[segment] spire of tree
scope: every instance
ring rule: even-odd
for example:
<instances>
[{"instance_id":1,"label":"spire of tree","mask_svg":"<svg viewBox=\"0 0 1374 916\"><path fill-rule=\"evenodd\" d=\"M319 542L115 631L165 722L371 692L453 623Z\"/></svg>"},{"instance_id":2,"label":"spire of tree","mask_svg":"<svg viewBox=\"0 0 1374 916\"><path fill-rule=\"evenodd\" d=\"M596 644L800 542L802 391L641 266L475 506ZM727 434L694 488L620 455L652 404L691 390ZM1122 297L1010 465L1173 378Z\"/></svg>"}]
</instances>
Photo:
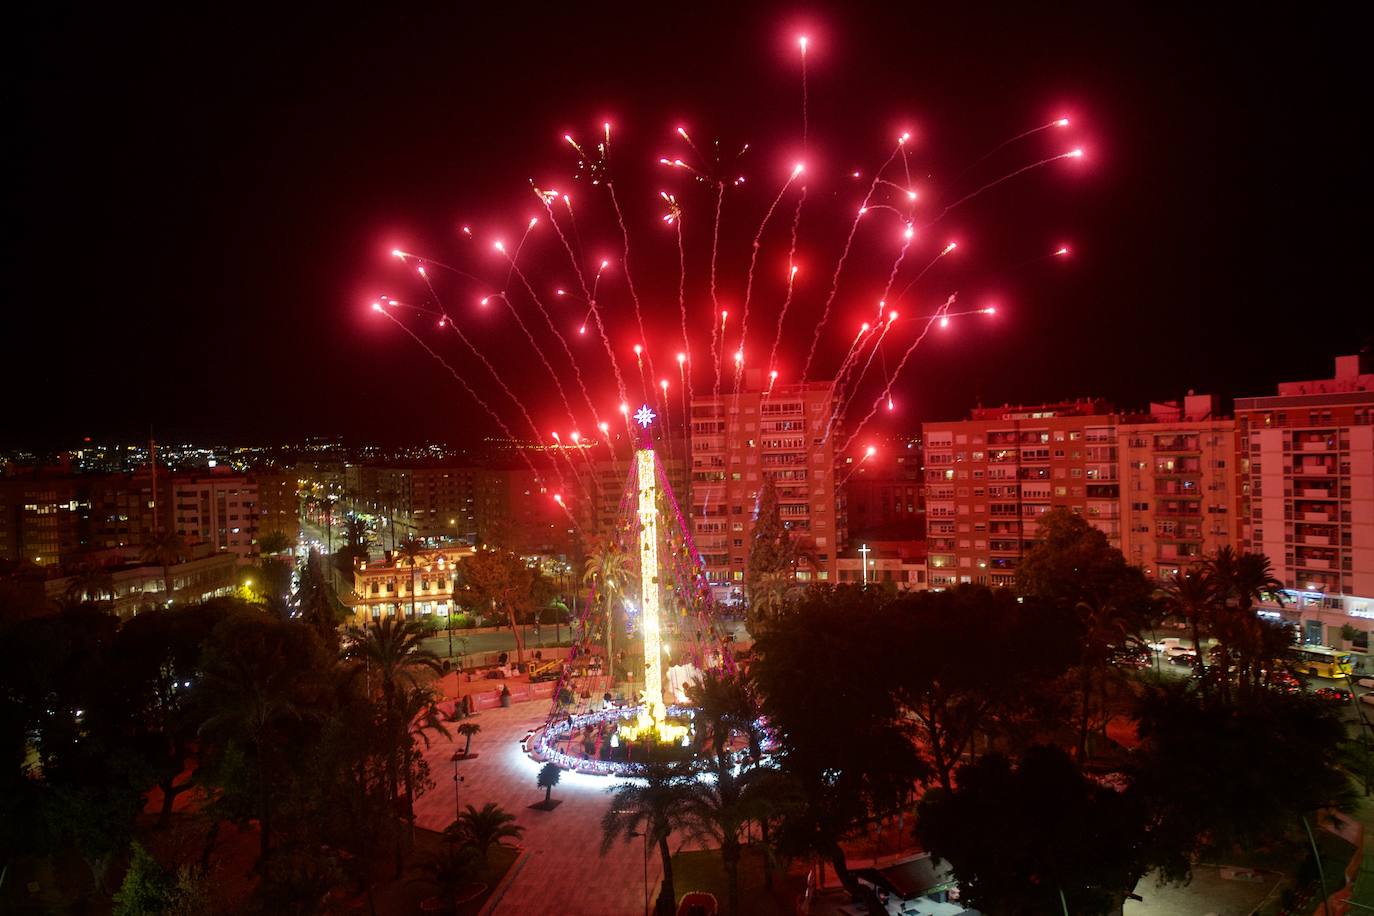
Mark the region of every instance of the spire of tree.
<instances>
[{"instance_id":1,"label":"spire of tree","mask_svg":"<svg viewBox=\"0 0 1374 916\"><path fill-rule=\"evenodd\" d=\"M746 594L752 612L763 592L773 585L779 577L791 575L791 560L788 533L782 523L775 484L772 479L766 478L759 494L757 515L753 529L745 579ZM757 615L751 612L751 619Z\"/></svg>"}]
</instances>

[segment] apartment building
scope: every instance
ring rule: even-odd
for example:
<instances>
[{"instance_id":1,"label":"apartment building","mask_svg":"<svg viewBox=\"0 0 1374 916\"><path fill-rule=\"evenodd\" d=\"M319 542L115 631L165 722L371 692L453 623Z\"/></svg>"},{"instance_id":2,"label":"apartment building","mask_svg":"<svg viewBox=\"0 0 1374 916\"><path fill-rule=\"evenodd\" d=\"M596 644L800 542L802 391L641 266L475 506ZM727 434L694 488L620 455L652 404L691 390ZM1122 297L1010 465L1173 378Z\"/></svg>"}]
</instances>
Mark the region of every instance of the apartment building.
<instances>
[{"instance_id":1,"label":"apartment building","mask_svg":"<svg viewBox=\"0 0 1374 916\"><path fill-rule=\"evenodd\" d=\"M250 477L224 468L212 468L205 472L172 475L170 511L163 513L162 524L174 530L190 548L208 543L215 551L233 553L242 562L247 562L257 556L259 515L257 483Z\"/></svg>"},{"instance_id":2,"label":"apartment building","mask_svg":"<svg viewBox=\"0 0 1374 916\"><path fill-rule=\"evenodd\" d=\"M868 439L850 448L850 454L843 456L839 471L846 513L845 526L851 538L923 539L925 520L923 454L920 437L890 437L875 443ZM864 456L865 449L872 443L877 449L872 456Z\"/></svg>"},{"instance_id":3,"label":"apartment building","mask_svg":"<svg viewBox=\"0 0 1374 916\"><path fill-rule=\"evenodd\" d=\"M1360 628L1366 648L1369 619L1374 618L1374 372L1354 355L1337 357L1334 378L1278 384L1276 396L1237 398L1236 415L1248 486L1241 499L1243 545L1249 550L1265 553L1272 561L1276 576L1292 591L1286 615L1301 618L1306 641L1341 644L1330 632L1349 624Z\"/></svg>"},{"instance_id":4,"label":"apartment building","mask_svg":"<svg viewBox=\"0 0 1374 916\"><path fill-rule=\"evenodd\" d=\"M1112 546L1121 547L1121 518L1118 455L1119 428L1125 420L1105 401L1089 399L1052 404L975 409L969 420L923 424L929 581L932 587L948 587L962 583L1010 586L1021 558L1035 540L1038 518L1053 507L1069 507L1104 532Z\"/></svg>"},{"instance_id":5,"label":"apartment building","mask_svg":"<svg viewBox=\"0 0 1374 916\"><path fill-rule=\"evenodd\" d=\"M844 541L843 506L838 502L835 481L836 448L845 435L834 415L833 382L819 382L767 388L762 370L747 370L740 391L692 398L690 421L691 467L691 513L695 543L705 562L707 576L720 600L736 600L742 592L759 492L765 478L775 483L782 521L815 558L815 568L798 570L799 580L837 581L837 555Z\"/></svg>"},{"instance_id":6,"label":"apartment building","mask_svg":"<svg viewBox=\"0 0 1374 916\"><path fill-rule=\"evenodd\" d=\"M45 567L55 567L74 559L87 549L89 499L80 477L39 470L0 479L0 559L26 562Z\"/></svg>"},{"instance_id":7,"label":"apartment building","mask_svg":"<svg viewBox=\"0 0 1374 916\"><path fill-rule=\"evenodd\" d=\"M622 448L618 454L596 458L579 456L571 451L573 466L578 470L577 483L568 499L585 535L596 538L612 536L626 522L634 504L624 501L630 484L632 464L628 448ZM662 439L655 446L660 464L664 470L669 484L682 506L688 506L687 445L686 440L674 440L671 444ZM605 452L604 446L597 451Z\"/></svg>"},{"instance_id":8,"label":"apartment building","mask_svg":"<svg viewBox=\"0 0 1374 916\"><path fill-rule=\"evenodd\" d=\"M1124 422L1117 428L1121 479L1121 549L1127 560L1160 580L1199 564L1225 545L1238 549L1241 481L1236 420L1219 415L1218 398L1191 394L1181 402L1151 403L1149 416L1138 422Z\"/></svg>"},{"instance_id":9,"label":"apartment building","mask_svg":"<svg viewBox=\"0 0 1374 916\"><path fill-rule=\"evenodd\" d=\"M258 488L258 534L260 538L270 533L280 533L295 542L299 534L300 514L299 484L293 472L263 469L254 471L252 477Z\"/></svg>"}]
</instances>

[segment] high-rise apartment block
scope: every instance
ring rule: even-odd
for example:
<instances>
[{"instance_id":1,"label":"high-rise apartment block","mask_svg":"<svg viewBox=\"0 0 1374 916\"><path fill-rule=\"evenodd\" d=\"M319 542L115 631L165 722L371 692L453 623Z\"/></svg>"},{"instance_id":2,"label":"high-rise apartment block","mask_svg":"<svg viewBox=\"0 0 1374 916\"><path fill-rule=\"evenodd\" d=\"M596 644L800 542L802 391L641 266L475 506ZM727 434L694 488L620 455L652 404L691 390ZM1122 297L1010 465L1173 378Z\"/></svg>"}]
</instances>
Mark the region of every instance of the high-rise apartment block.
<instances>
[{"instance_id":1,"label":"high-rise apartment block","mask_svg":"<svg viewBox=\"0 0 1374 916\"><path fill-rule=\"evenodd\" d=\"M189 547L210 544L214 551L233 553L245 562L257 556L259 514L257 484L251 477L233 472L228 469L212 468L207 473L177 474L171 479L171 505L166 508L163 526L177 533Z\"/></svg>"},{"instance_id":2,"label":"high-rise apartment block","mask_svg":"<svg viewBox=\"0 0 1374 916\"><path fill-rule=\"evenodd\" d=\"M1225 546L1239 549L1238 528L1241 484L1236 421L1219 415L1216 397L1190 395L1181 403L1151 404L1149 416L1118 426L1121 478L1121 549L1127 560L1160 580L1199 564Z\"/></svg>"},{"instance_id":3,"label":"high-rise apartment block","mask_svg":"<svg viewBox=\"0 0 1374 916\"><path fill-rule=\"evenodd\" d=\"M967 421L923 424L929 581L932 587L947 587L963 583L1011 586L1019 560L1035 540L1039 515L1062 505L1080 513L1105 533L1113 546L1121 546L1118 436L1122 418L1103 401L1085 400L1029 407L978 408Z\"/></svg>"},{"instance_id":4,"label":"high-rise apartment block","mask_svg":"<svg viewBox=\"0 0 1374 916\"><path fill-rule=\"evenodd\" d=\"M1278 578L1294 591L1321 594L1321 603L1336 611L1356 603L1374 617L1374 477L1374 374L1363 368L1357 355L1337 358L1335 378L1279 384L1276 396L1236 399L1236 414L1249 486L1242 499L1244 547L1268 555Z\"/></svg>"},{"instance_id":5,"label":"high-rise apartment block","mask_svg":"<svg viewBox=\"0 0 1374 916\"><path fill-rule=\"evenodd\" d=\"M836 559L845 537L842 507L835 486L835 453L844 434L834 414L833 383L819 382L767 388L762 370L746 370L741 390L711 395L699 393L692 399L690 422L691 468L691 513L696 545L705 562L707 577L721 598L736 598L742 590L759 493L765 479L771 479L776 487L782 521L814 558L814 568L797 570L800 580L836 581Z\"/></svg>"}]
</instances>

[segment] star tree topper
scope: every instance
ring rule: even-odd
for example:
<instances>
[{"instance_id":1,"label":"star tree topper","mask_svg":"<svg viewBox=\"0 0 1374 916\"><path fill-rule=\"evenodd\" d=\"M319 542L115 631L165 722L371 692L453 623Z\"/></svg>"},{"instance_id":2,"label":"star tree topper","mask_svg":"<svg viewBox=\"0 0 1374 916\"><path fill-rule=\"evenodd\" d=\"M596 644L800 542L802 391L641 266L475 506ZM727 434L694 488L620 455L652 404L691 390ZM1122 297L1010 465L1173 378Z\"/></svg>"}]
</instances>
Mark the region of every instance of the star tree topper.
<instances>
[{"instance_id":1,"label":"star tree topper","mask_svg":"<svg viewBox=\"0 0 1374 916\"><path fill-rule=\"evenodd\" d=\"M634 419L641 425L641 427L647 429L657 416L648 405L644 403L634 415Z\"/></svg>"}]
</instances>

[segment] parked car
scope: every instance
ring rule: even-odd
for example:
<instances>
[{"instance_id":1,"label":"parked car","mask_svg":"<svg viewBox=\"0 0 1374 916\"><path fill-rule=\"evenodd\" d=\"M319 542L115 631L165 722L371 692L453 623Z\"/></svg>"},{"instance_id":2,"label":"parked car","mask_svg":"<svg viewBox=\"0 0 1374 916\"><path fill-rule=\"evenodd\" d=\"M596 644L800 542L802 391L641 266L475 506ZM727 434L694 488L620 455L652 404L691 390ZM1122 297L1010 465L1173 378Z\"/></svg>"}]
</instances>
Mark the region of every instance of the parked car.
<instances>
[{"instance_id":1,"label":"parked car","mask_svg":"<svg viewBox=\"0 0 1374 916\"><path fill-rule=\"evenodd\" d=\"M1189 650L1184 650L1167 656L1170 664L1196 668L1198 654Z\"/></svg>"},{"instance_id":2,"label":"parked car","mask_svg":"<svg viewBox=\"0 0 1374 916\"><path fill-rule=\"evenodd\" d=\"M1284 693L1295 694L1302 691L1303 685L1300 679L1286 670L1279 670L1270 675L1269 683L1272 688Z\"/></svg>"},{"instance_id":3,"label":"parked car","mask_svg":"<svg viewBox=\"0 0 1374 916\"><path fill-rule=\"evenodd\" d=\"M1319 699L1335 704L1348 704L1351 700L1352 694L1348 689L1331 687L1322 687L1313 691L1313 695Z\"/></svg>"},{"instance_id":4,"label":"parked car","mask_svg":"<svg viewBox=\"0 0 1374 916\"><path fill-rule=\"evenodd\" d=\"M1150 666L1153 660L1151 651L1143 646L1133 645L1132 646L1118 647L1113 648L1111 655L1111 661L1115 664L1122 667L1142 669Z\"/></svg>"}]
</instances>

